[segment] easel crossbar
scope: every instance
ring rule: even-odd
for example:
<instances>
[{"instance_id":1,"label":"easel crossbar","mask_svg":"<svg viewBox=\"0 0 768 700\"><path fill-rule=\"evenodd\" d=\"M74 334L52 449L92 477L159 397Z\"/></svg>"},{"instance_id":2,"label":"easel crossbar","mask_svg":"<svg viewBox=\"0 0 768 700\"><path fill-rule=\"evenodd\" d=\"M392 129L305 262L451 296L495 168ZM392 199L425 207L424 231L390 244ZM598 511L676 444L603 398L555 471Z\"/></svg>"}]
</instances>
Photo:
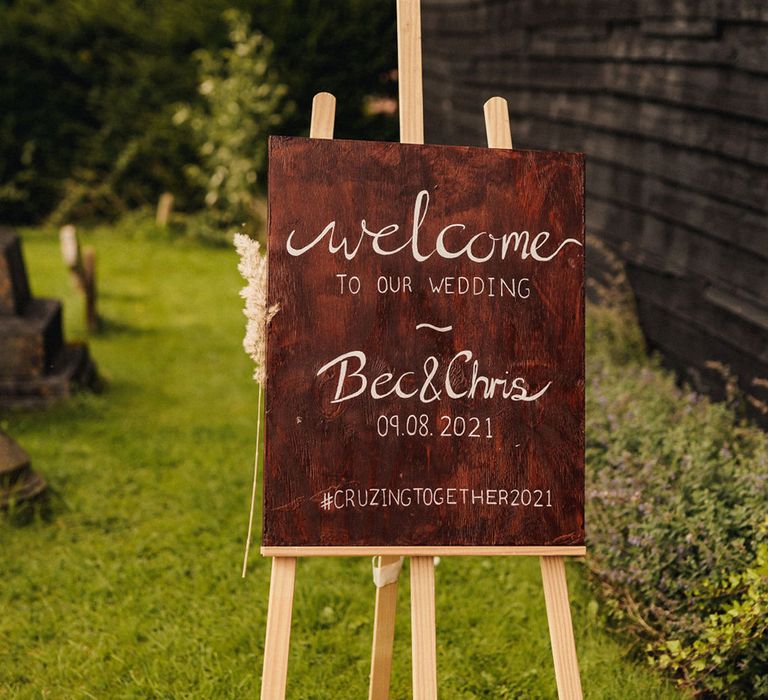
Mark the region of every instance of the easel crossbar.
<instances>
[{"instance_id":1,"label":"easel crossbar","mask_svg":"<svg viewBox=\"0 0 768 700\"><path fill-rule=\"evenodd\" d=\"M261 547L261 555L268 557L325 557L356 556L466 556L551 556L584 557L586 553L586 546L427 546L423 547L401 546L358 547L352 546L296 546L292 547Z\"/></svg>"}]
</instances>

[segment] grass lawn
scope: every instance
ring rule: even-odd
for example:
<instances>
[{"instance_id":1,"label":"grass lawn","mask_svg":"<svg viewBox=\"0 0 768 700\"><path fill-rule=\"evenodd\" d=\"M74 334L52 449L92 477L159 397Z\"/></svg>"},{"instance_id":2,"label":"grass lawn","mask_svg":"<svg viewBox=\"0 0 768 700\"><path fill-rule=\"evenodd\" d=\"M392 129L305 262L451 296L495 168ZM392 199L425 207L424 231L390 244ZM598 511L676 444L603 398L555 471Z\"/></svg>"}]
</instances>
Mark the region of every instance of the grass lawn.
<instances>
[{"instance_id":1,"label":"grass lawn","mask_svg":"<svg viewBox=\"0 0 768 700\"><path fill-rule=\"evenodd\" d=\"M239 577L248 506L255 433L256 386L250 379L251 365L241 348L243 326L235 252L145 236L131 238L121 232L100 228L84 237L98 246L101 310L107 322L105 332L91 341L92 352L110 387L101 396L83 395L45 412L5 414L1 422L32 455L34 464L54 489L49 516L21 525L0 517L0 696L27 698L258 697L270 567L255 552L247 580ZM553 698L556 694L537 560L507 558L444 558L437 569L438 675L442 698ZM366 698L374 592L368 559L318 559L299 562L287 695L292 698ZM586 698L675 698L680 694L631 657L628 646L608 631L578 564L569 568L578 649ZM27 231L24 246L34 294L64 298L68 337L83 337L82 307L61 264L55 231ZM410 698L408 576L401 578L392 698Z\"/></svg>"}]
</instances>

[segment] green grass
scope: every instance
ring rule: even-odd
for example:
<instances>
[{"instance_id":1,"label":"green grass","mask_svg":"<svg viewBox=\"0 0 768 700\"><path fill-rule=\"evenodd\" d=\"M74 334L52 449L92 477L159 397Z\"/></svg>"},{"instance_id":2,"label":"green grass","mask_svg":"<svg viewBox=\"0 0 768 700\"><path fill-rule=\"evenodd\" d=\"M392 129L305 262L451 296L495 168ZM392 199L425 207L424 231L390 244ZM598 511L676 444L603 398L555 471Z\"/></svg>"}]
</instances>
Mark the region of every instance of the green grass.
<instances>
[{"instance_id":1,"label":"green grass","mask_svg":"<svg viewBox=\"0 0 768 700\"><path fill-rule=\"evenodd\" d=\"M25 447L54 490L49 514L22 525L0 518L0 695L23 698L181 698L258 697L270 564L254 554L248 579L239 576L249 497L255 426L256 387L250 378L251 365L241 348L242 322L234 252L144 236L130 237L102 227L86 236L98 248L102 314L107 322L106 332L91 341L92 352L110 386L102 396L82 395L47 412L7 414L1 422ZM556 695L537 560L519 558L444 558L437 569L438 675L442 698L552 698ZM314 559L299 562L287 693L290 698L366 698L374 591L368 559ZM578 563L569 567L577 643L586 698L675 698L681 695L631 656L629 647L608 630ZM61 265L54 232L34 231L25 233L25 252L34 293L64 298L68 336L83 337L82 308ZM410 698L408 576L401 577L392 698Z\"/></svg>"}]
</instances>

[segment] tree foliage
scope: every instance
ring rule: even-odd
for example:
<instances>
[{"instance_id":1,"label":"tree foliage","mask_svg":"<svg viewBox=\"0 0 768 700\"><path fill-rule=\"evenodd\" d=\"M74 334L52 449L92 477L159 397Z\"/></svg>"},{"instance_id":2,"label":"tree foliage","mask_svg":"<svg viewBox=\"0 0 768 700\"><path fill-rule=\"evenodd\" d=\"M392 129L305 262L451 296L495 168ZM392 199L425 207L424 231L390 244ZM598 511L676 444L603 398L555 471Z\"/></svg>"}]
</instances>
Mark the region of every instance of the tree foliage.
<instances>
[{"instance_id":1,"label":"tree foliage","mask_svg":"<svg viewBox=\"0 0 768 700\"><path fill-rule=\"evenodd\" d=\"M287 97L288 88L280 82L271 62L273 47L272 42L259 32L250 30L250 19L247 14L232 10L226 13L231 44L216 52L202 49L195 53L200 65L199 91L203 101L181 105L174 115L174 122L181 127L189 125L199 144L200 162L188 165L186 170L192 181L204 189L206 204L219 222L230 225L257 217L256 199L258 174L265 169L267 154L267 136L272 129L281 125L294 109L294 104Z\"/></svg>"},{"instance_id":2,"label":"tree foliage","mask_svg":"<svg viewBox=\"0 0 768 700\"><path fill-rule=\"evenodd\" d=\"M191 184L184 171L187 164L202 164L193 128L172 123L179 102L204 104L204 97L198 93L197 50L217 51L228 43L227 28L221 14L231 6L251 13L253 27L274 42L273 64L297 109L281 128L286 133L306 132L312 93L330 89L338 98L339 135L373 138L394 136L392 119L364 113L365 97L394 89L387 77L396 63L394 4L368 0L342 0L338 2L250 0L152 0L17 0L0 4L0 102L0 222L9 223L33 222L48 217L58 220L108 216L154 201L162 190L173 191L179 208L191 210L203 207L204 190Z\"/></svg>"}]
</instances>

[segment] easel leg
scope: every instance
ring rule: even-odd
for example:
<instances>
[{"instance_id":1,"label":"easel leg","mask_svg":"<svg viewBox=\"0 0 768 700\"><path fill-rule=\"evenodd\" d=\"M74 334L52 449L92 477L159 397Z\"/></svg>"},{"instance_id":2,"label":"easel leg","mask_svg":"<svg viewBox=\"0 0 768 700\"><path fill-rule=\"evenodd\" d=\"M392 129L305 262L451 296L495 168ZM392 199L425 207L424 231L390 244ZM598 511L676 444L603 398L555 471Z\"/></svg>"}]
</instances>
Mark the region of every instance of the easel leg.
<instances>
[{"instance_id":1,"label":"easel leg","mask_svg":"<svg viewBox=\"0 0 768 700\"><path fill-rule=\"evenodd\" d=\"M413 687L413 700L437 700L435 591L434 566L434 557L417 556L411 558L410 566L411 578L412 659Z\"/></svg>"},{"instance_id":2,"label":"easel leg","mask_svg":"<svg viewBox=\"0 0 768 700\"><path fill-rule=\"evenodd\" d=\"M375 605L369 700L387 700L389 694L397 601L397 581L376 589L376 601ZM394 564L399 562L400 557L381 556L379 566L383 567Z\"/></svg>"},{"instance_id":3,"label":"easel leg","mask_svg":"<svg viewBox=\"0 0 768 700\"><path fill-rule=\"evenodd\" d=\"M292 557L273 557L272 566L262 679L261 700L282 700L285 696L293 599L297 558Z\"/></svg>"},{"instance_id":4,"label":"easel leg","mask_svg":"<svg viewBox=\"0 0 768 700\"><path fill-rule=\"evenodd\" d=\"M550 635L559 700L582 700L582 694L569 601L564 558L559 556L541 556L540 562Z\"/></svg>"}]
</instances>

